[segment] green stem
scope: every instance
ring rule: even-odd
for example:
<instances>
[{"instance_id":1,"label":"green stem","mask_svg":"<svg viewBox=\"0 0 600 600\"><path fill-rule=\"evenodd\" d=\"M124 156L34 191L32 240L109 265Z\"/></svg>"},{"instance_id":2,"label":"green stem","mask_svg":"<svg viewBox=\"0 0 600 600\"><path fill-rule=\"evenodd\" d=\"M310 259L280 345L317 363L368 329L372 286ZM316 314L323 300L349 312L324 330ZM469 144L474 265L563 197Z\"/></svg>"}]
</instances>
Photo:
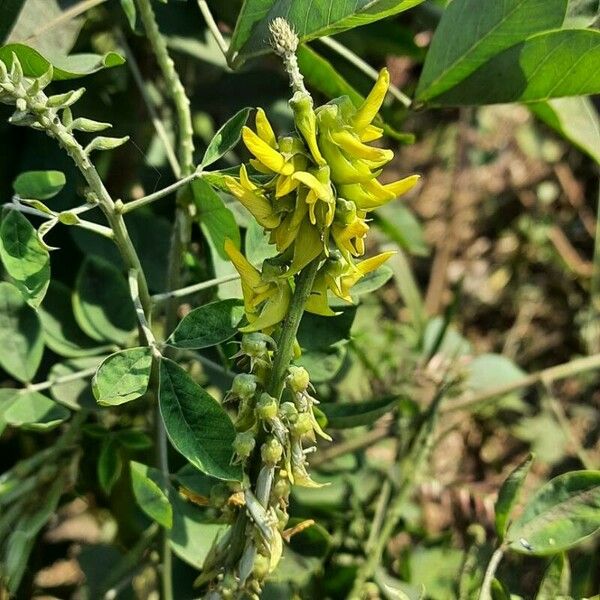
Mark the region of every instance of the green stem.
<instances>
[{"instance_id":1,"label":"green stem","mask_svg":"<svg viewBox=\"0 0 600 600\"><path fill-rule=\"evenodd\" d=\"M478 600L492 600L492 596L491 589L495 574L504 554L504 548L500 546L493 554L487 567Z\"/></svg>"},{"instance_id":2,"label":"green stem","mask_svg":"<svg viewBox=\"0 0 600 600\"><path fill-rule=\"evenodd\" d=\"M266 389L271 396L279 398L283 389L285 378L285 374L292 360L296 337L305 306L311 292L320 261L316 259L302 270L296 281L296 286L287 315L283 323L280 335L277 341L278 344Z\"/></svg>"}]
</instances>

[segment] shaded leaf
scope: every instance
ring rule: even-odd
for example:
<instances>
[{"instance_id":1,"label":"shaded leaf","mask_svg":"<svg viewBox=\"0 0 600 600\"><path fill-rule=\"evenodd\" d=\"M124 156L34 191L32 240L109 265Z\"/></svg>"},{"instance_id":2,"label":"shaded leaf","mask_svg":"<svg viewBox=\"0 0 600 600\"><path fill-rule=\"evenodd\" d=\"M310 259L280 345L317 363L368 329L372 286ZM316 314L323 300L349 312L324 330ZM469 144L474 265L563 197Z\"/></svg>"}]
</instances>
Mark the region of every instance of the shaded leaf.
<instances>
[{"instance_id":1,"label":"shaded leaf","mask_svg":"<svg viewBox=\"0 0 600 600\"><path fill-rule=\"evenodd\" d=\"M323 36L330 35L394 15L420 4L423 0L354 0L350 2L335 0L300 0L293 2L286 0L245 0L239 15L228 53L235 63L239 64L247 58L270 50L269 40L270 36L268 27L271 21L279 16L285 18L295 30L301 42Z\"/></svg>"},{"instance_id":2,"label":"shaded leaf","mask_svg":"<svg viewBox=\"0 0 600 600\"><path fill-rule=\"evenodd\" d=\"M2 45L10 32L26 0L0 0L0 45Z\"/></svg>"},{"instance_id":3,"label":"shaded leaf","mask_svg":"<svg viewBox=\"0 0 600 600\"><path fill-rule=\"evenodd\" d=\"M11 210L4 217L0 226L0 257L7 273L31 306L37 307L42 302L50 281L50 260L49 253L45 246L41 243L35 230L27 218L16 210Z\"/></svg>"},{"instance_id":4,"label":"shaded leaf","mask_svg":"<svg viewBox=\"0 0 600 600\"><path fill-rule=\"evenodd\" d=\"M55 280L50 283L42 304L38 309L43 329L45 343L51 350L61 356L69 358L80 357L100 354L110 349L110 346L99 346L97 342L83 333L77 324L73 315L71 300L71 292L68 287L59 281Z\"/></svg>"},{"instance_id":5,"label":"shaded leaf","mask_svg":"<svg viewBox=\"0 0 600 600\"><path fill-rule=\"evenodd\" d=\"M125 349L109 356L102 362L92 380L92 390L99 405L106 406L116 406L137 399L145 394L149 383L152 366L152 351L148 346Z\"/></svg>"},{"instance_id":6,"label":"shaded leaf","mask_svg":"<svg viewBox=\"0 0 600 600\"><path fill-rule=\"evenodd\" d=\"M233 214L225 205L220 196L202 179L196 179L191 184L194 200L197 210L197 219L204 234L210 239L215 250L223 260L229 260L224 250L225 239L231 239L238 249L241 243L241 236Z\"/></svg>"},{"instance_id":7,"label":"shaded leaf","mask_svg":"<svg viewBox=\"0 0 600 600\"><path fill-rule=\"evenodd\" d=\"M18 289L13 285L7 282L0 282L0 341L0 367L21 382L31 382L41 362L44 347L41 324L38 315L25 301Z\"/></svg>"},{"instance_id":8,"label":"shaded leaf","mask_svg":"<svg viewBox=\"0 0 600 600\"><path fill-rule=\"evenodd\" d=\"M233 455L232 445L235 437L235 431L231 420L223 408L206 391L193 381L184 369L171 360L163 359L160 366L159 403L161 413L169 439L175 448L197 468L207 474L223 480L239 480L241 476L241 466L231 464Z\"/></svg>"},{"instance_id":9,"label":"shaded leaf","mask_svg":"<svg viewBox=\"0 0 600 600\"><path fill-rule=\"evenodd\" d=\"M26 392L18 394L4 414L4 419L6 423L12 426L27 430L38 431L47 431L56 427L69 418L71 412L66 408L58 404L49 398L37 392Z\"/></svg>"},{"instance_id":10,"label":"shaded leaf","mask_svg":"<svg viewBox=\"0 0 600 600\"><path fill-rule=\"evenodd\" d=\"M133 429L128 429L119 431L114 434L119 443L130 450L144 450L152 447L153 443L151 438L145 433L141 431Z\"/></svg>"},{"instance_id":11,"label":"shaded leaf","mask_svg":"<svg viewBox=\"0 0 600 600\"><path fill-rule=\"evenodd\" d=\"M156 469L147 466L137 462L131 461L130 466L133 492L139 507L152 519L164 527L170 529L173 523L173 514L172 507L166 495L160 486L161 476L160 472Z\"/></svg>"},{"instance_id":12,"label":"shaded leaf","mask_svg":"<svg viewBox=\"0 0 600 600\"><path fill-rule=\"evenodd\" d=\"M574 546L595 533L600 529L600 471L585 470L565 473L546 483L529 501L520 517L513 522L507 532L506 537L509 542L509 548L518 552L539 555L555 554Z\"/></svg>"},{"instance_id":13,"label":"shaded leaf","mask_svg":"<svg viewBox=\"0 0 600 600\"><path fill-rule=\"evenodd\" d=\"M53 80L59 80L72 79L88 75L103 69L122 65L125 59L116 52L109 52L103 55L91 54L75 54L67 56L45 57L37 50L21 43L14 43L0 47L0 59L10 68L12 64L12 54L15 53L21 64L25 75L29 77L38 77L46 73L51 64L53 68Z\"/></svg>"},{"instance_id":14,"label":"shaded leaf","mask_svg":"<svg viewBox=\"0 0 600 600\"><path fill-rule=\"evenodd\" d=\"M557 98L544 102L528 104L528 106L534 114L579 149L593 158L596 162L600 164L600 123L597 111L590 99L585 97L572 97L568 98Z\"/></svg>"},{"instance_id":15,"label":"shaded leaf","mask_svg":"<svg viewBox=\"0 0 600 600\"><path fill-rule=\"evenodd\" d=\"M112 437L106 437L102 444L97 465L97 472L98 480L103 491L109 496L112 489L121 475L123 464L122 458L119 449L118 445Z\"/></svg>"},{"instance_id":16,"label":"shaded leaf","mask_svg":"<svg viewBox=\"0 0 600 600\"><path fill-rule=\"evenodd\" d=\"M554 98L595 94L600 92L600 70L595 68L600 60L600 30L554 30L537 34L497 55L477 69L458 86L432 99L433 105L473 105L515 102L537 102Z\"/></svg>"},{"instance_id":17,"label":"shaded leaf","mask_svg":"<svg viewBox=\"0 0 600 600\"><path fill-rule=\"evenodd\" d=\"M132 31L135 31L136 21L136 6L134 0L120 0L121 6L123 10L128 21L130 27Z\"/></svg>"},{"instance_id":18,"label":"shaded leaf","mask_svg":"<svg viewBox=\"0 0 600 600\"><path fill-rule=\"evenodd\" d=\"M521 489L533 462L533 455L529 454L527 458L510 473L500 489L495 506L495 525L496 531L500 539L503 540L506 534L511 514L518 500Z\"/></svg>"},{"instance_id":19,"label":"shaded leaf","mask_svg":"<svg viewBox=\"0 0 600 600\"><path fill-rule=\"evenodd\" d=\"M417 100L421 102L429 101L456 86L490 59L505 50L536 33L561 26L567 9L567 0L508 0L501 2L490 2L483 11L479 0L455 0L446 9L437 28L427 55L417 90Z\"/></svg>"},{"instance_id":20,"label":"shaded leaf","mask_svg":"<svg viewBox=\"0 0 600 600\"><path fill-rule=\"evenodd\" d=\"M65 175L61 172L48 170L49 171L30 171L24 172L17 176L13 183L13 187L16 193L22 198L29 199L46 200L52 198L62 190L66 183Z\"/></svg>"},{"instance_id":21,"label":"shaded leaf","mask_svg":"<svg viewBox=\"0 0 600 600\"><path fill-rule=\"evenodd\" d=\"M237 144L241 136L241 131L246 122L251 109L247 107L240 110L232 117L219 129L210 142L200 163L201 167L205 167L215 162L223 156Z\"/></svg>"},{"instance_id":22,"label":"shaded leaf","mask_svg":"<svg viewBox=\"0 0 600 600\"><path fill-rule=\"evenodd\" d=\"M255 220L251 220L247 229L244 240L245 246L244 253L249 262L256 266L260 267L265 259L270 258L277 255L277 250L275 245L269 243L269 235Z\"/></svg>"},{"instance_id":23,"label":"shaded leaf","mask_svg":"<svg viewBox=\"0 0 600 600\"><path fill-rule=\"evenodd\" d=\"M569 562L567 555L562 553L552 559L545 573L537 593L535 600L555 600L560 597L568 598L570 594L571 574Z\"/></svg>"},{"instance_id":24,"label":"shaded leaf","mask_svg":"<svg viewBox=\"0 0 600 600\"><path fill-rule=\"evenodd\" d=\"M130 336L136 324L136 318L127 283L121 272L111 264L94 256L88 256L84 261L77 276L75 291L73 297L73 310L77 323L86 334L97 341L112 341L118 344L124 344Z\"/></svg>"},{"instance_id":25,"label":"shaded leaf","mask_svg":"<svg viewBox=\"0 0 600 600\"><path fill-rule=\"evenodd\" d=\"M424 231L421 224L410 210L404 205L398 202L383 206L374 213L375 221L380 229L393 241L409 253L418 256L427 256L429 253L429 248L425 240Z\"/></svg>"},{"instance_id":26,"label":"shaded leaf","mask_svg":"<svg viewBox=\"0 0 600 600\"><path fill-rule=\"evenodd\" d=\"M563 26L565 28L585 28L594 25L600 17L600 0L569 0L567 12Z\"/></svg>"},{"instance_id":27,"label":"shaded leaf","mask_svg":"<svg viewBox=\"0 0 600 600\"><path fill-rule=\"evenodd\" d=\"M67 376L67 377L84 370L90 371L86 377L78 377L62 383L54 383L50 389L52 397L63 404L76 408L84 408L88 410L93 410L97 409L97 405L93 396L91 388L91 380L93 373L98 367L104 357L102 356L94 356L77 358L53 365L49 374L49 378L53 380Z\"/></svg>"},{"instance_id":28,"label":"shaded leaf","mask_svg":"<svg viewBox=\"0 0 600 600\"><path fill-rule=\"evenodd\" d=\"M186 315L178 325L170 337L168 343L179 348L201 349L217 345L226 341L235 335L239 324L244 314L242 301L234 299L227 299L207 304L195 309Z\"/></svg>"}]
</instances>

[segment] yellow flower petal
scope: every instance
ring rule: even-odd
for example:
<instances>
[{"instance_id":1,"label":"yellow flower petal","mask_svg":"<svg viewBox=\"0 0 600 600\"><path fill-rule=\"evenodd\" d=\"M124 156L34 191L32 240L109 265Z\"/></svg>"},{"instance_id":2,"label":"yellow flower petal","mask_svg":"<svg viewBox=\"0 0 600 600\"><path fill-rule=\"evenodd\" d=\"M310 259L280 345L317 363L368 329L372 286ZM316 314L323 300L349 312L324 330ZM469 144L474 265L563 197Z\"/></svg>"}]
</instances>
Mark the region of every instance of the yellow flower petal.
<instances>
[{"instance_id":1,"label":"yellow flower petal","mask_svg":"<svg viewBox=\"0 0 600 600\"><path fill-rule=\"evenodd\" d=\"M294 255L290 268L285 274L286 278L298 272L315 259L323 252L323 244L319 230L307 220L304 220L299 228L294 249Z\"/></svg>"},{"instance_id":2,"label":"yellow flower petal","mask_svg":"<svg viewBox=\"0 0 600 600\"><path fill-rule=\"evenodd\" d=\"M257 108L255 120L257 135L264 141L273 148L277 148L276 136L264 111L262 108Z\"/></svg>"},{"instance_id":3,"label":"yellow flower petal","mask_svg":"<svg viewBox=\"0 0 600 600\"><path fill-rule=\"evenodd\" d=\"M373 88L361 106L357 111L353 118L353 124L358 131L365 129L372 121L379 111L389 87L390 79L388 70L385 68L380 71L379 76Z\"/></svg>"},{"instance_id":4,"label":"yellow flower petal","mask_svg":"<svg viewBox=\"0 0 600 600\"><path fill-rule=\"evenodd\" d=\"M388 259L397 252L392 251L388 251L360 262L356 265L349 274L342 276L340 282L341 290L344 295L348 296L352 287L363 277L367 274L375 270L385 263Z\"/></svg>"},{"instance_id":5,"label":"yellow flower petal","mask_svg":"<svg viewBox=\"0 0 600 600\"><path fill-rule=\"evenodd\" d=\"M260 162L271 170L284 175L290 175L294 172L292 164L286 162L283 156L276 150L270 146L248 127L244 126L242 130L242 137L245 144L248 149Z\"/></svg>"},{"instance_id":6,"label":"yellow flower petal","mask_svg":"<svg viewBox=\"0 0 600 600\"><path fill-rule=\"evenodd\" d=\"M373 147L364 144L354 135L348 131L340 130L342 131L332 132L331 136L334 142L337 144L351 156L358 158L367 160L372 162L379 166L390 161L394 155L392 150Z\"/></svg>"},{"instance_id":7,"label":"yellow flower petal","mask_svg":"<svg viewBox=\"0 0 600 600\"><path fill-rule=\"evenodd\" d=\"M277 324L285 318L292 295L292 292L287 282L278 286L278 292L267 300L262 308L259 316L248 325L240 329L241 332L246 333L264 330Z\"/></svg>"},{"instance_id":8,"label":"yellow flower petal","mask_svg":"<svg viewBox=\"0 0 600 600\"><path fill-rule=\"evenodd\" d=\"M268 175L273 175L273 170L269 169L258 160L256 159L249 159L249 164L256 170L261 173Z\"/></svg>"},{"instance_id":9,"label":"yellow flower petal","mask_svg":"<svg viewBox=\"0 0 600 600\"><path fill-rule=\"evenodd\" d=\"M232 177L226 177L225 181L229 190L239 201L244 206L245 206L256 219L261 226L267 229L273 229L279 225L280 221L280 217L274 213L273 209L269 201L259 193L249 190Z\"/></svg>"},{"instance_id":10,"label":"yellow flower petal","mask_svg":"<svg viewBox=\"0 0 600 600\"><path fill-rule=\"evenodd\" d=\"M333 193L330 186L325 184L318 180L315 176L308 172L302 171L300 172L294 173L292 177L305 185L313 191L317 198L326 201L333 199Z\"/></svg>"},{"instance_id":11,"label":"yellow flower petal","mask_svg":"<svg viewBox=\"0 0 600 600\"><path fill-rule=\"evenodd\" d=\"M390 184L384 185L385 190L395 195L393 197L398 197L406 193L412 189L416 185L420 179L420 175L413 175L403 179Z\"/></svg>"},{"instance_id":12,"label":"yellow flower petal","mask_svg":"<svg viewBox=\"0 0 600 600\"><path fill-rule=\"evenodd\" d=\"M371 124L364 128L360 134L360 138L362 142L366 143L380 139L383 135L383 129Z\"/></svg>"},{"instance_id":13,"label":"yellow flower petal","mask_svg":"<svg viewBox=\"0 0 600 600\"><path fill-rule=\"evenodd\" d=\"M294 191L298 186L299 182L291 176L285 176L281 175L277 178L276 185L276 190L275 197L280 198Z\"/></svg>"},{"instance_id":14,"label":"yellow flower petal","mask_svg":"<svg viewBox=\"0 0 600 600\"><path fill-rule=\"evenodd\" d=\"M299 96L295 96L290 102L294 112L294 118L297 129L302 135L315 161L320 165L325 165L325 160L321 153L317 143L317 136L316 117L310 97L302 94Z\"/></svg>"},{"instance_id":15,"label":"yellow flower petal","mask_svg":"<svg viewBox=\"0 0 600 600\"><path fill-rule=\"evenodd\" d=\"M336 313L328 306L327 287L324 270L322 268L316 277L310 295L305 305L305 310L310 313L325 316L335 316Z\"/></svg>"},{"instance_id":16,"label":"yellow flower petal","mask_svg":"<svg viewBox=\"0 0 600 600\"><path fill-rule=\"evenodd\" d=\"M240 170L239 177L240 175L240 184L248 190L254 190L258 188L250 179L247 172L246 168L244 164L242 164Z\"/></svg>"},{"instance_id":17,"label":"yellow flower petal","mask_svg":"<svg viewBox=\"0 0 600 600\"><path fill-rule=\"evenodd\" d=\"M240 275L245 307L246 311L252 311L252 302L255 296L254 289L259 287L262 283L259 271L252 265L248 261L240 252L235 245L230 239L226 239L224 245L224 249L229 258Z\"/></svg>"}]
</instances>

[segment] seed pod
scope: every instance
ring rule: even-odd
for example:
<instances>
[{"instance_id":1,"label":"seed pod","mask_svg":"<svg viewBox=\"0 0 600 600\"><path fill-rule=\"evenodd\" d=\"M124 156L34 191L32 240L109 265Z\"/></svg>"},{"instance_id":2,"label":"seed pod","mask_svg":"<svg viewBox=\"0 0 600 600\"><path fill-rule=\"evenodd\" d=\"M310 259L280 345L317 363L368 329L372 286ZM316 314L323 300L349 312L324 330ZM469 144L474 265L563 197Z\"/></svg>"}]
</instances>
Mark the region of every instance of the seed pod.
<instances>
[{"instance_id":1,"label":"seed pod","mask_svg":"<svg viewBox=\"0 0 600 600\"><path fill-rule=\"evenodd\" d=\"M257 384L256 377L251 374L237 374L233 381L231 391L234 396L243 400L250 400L253 396L256 390Z\"/></svg>"},{"instance_id":2,"label":"seed pod","mask_svg":"<svg viewBox=\"0 0 600 600\"><path fill-rule=\"evenodd\" d=\"M106 150L112 150L117 148L125 143L129 140L129 135L121 138L114 138L110 137L98 136L91 141L84 149L85 153L89 155L92 151L97 150L105 151Z\"/></svg>"},{"instance_id":3,"label":"seed pod","mask_svg":"<svg viewBox=\"0 0 600 600\"><path fill-rule=\"evenodd\" d=\"M81 117L72 121L69 127L70 130L77 130L87 132L96 132L104 130L112 127L111 123L100 122L90 119Z\"/></svg>"},{"instance_id":4,"label":"seed pod","mask_svg":"<svg viewBox=\"0 0 600 600\"><path fill-rule=\"evenodd\" d=\"M249 457L252 452L254 448L256 443L254 437L253 431L246 431L237 434L235 438L233 443L233 447L235 452L240 458L245 459Z\"/></svg>"},{"instance_id":5,"label":"seed pod","mask_svg":"<svg viewBox=\"0 0 600 600\"><path fill-rule=\"evenodd\" d=\"M291 425L291 430L294 435L298 437L301 437L310 433L313 431L313 426L311 417L309 413L300 413L297 418L295 422Z\"/></svg>"},{"instance_id":6,"label":"seed pod","mask_svg":"<svg viewBox=\"0 0 600 600\"><path fill-rule=\"evenodd\" d=\"M272 419L277 415L278 409L277 402L275 398L266 393L262 393L256 405L256 413L259 419L268 421Z\"/></svg>"},{"instance_id":7,"label":"seed pod","mask_svg":"<svg viewBox=\"0 0 600 600\"><path fill-rule=\"evenodd\" d=\"M241 348L242 353L253 358L260 358L265 356L268 351L266 336L257 332L247 334L242 337Z\"/></svg>"},{"instance_id":8,"label":"seed pod","mask_svg":"<svg viewBox=\"0 0 600 600\"><path fill-rule=\"evenodd\" d=\"M80 99L85 92L85 88L78 88L80 89L70 91L63 94L54 95L49 97L47 101L47 106L51 108L63 108L71 106Z\"/></svg>"}]
</instances>

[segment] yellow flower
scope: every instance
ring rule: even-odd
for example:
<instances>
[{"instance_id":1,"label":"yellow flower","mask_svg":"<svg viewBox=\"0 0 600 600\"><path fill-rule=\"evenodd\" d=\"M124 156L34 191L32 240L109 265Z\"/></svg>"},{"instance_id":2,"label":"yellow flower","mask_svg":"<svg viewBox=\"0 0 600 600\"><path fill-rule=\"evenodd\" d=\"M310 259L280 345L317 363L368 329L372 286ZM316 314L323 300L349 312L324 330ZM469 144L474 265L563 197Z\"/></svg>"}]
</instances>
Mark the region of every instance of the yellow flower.
<instances>
[{"instance_id":1,"label":"yellow flower","mask_svg":"<svg viewBox=\"0 0 600 600\"><path fill-rule=\"evenodd\" d=\"M411 190L418 183L420 175L412 175L392 183L383 185L376 179L361 183L340 185L338 189L340 195L345 198L354 202L358 209L369 211L385 204L395 199Z\"/></svg>"},{"instance_id":2,"label":"yellow flower","mask_svg":"<svg viewBox=\"0 0 600 600\"><path fill-rule=\"evenodd\" d=\"M361 279L370 272L374 271L384 264L388 259L397 252L392 251L388 251L365 260L353 266L347 274L343 275L340 279L340 298L352 302L350 292L353 286Z\"/></svg>"},{"instance_id":3,"label":"yellow flower","mask_svg":"<svg viewBox=\"0 0 600 600\"><path fill-rule=\"evenodd\" d=\"M314 226L317 222L317 217L315 211L317 201L321 199L326 205L323 225L327 227L330 226L333 220L335 208L335 197L331 185L329 168L326 165L313 172L297 172L292 177L305 185L309 190L305 200L309 208L309 215L310 221Z\"/></svg>"},{"instance_id":4,"label":"yellow flower","mask_svg":"<svg viewBox=\"0 0 600 600\"><path fill-rule=\"evenodd\" d=\"M266 142L248 127L244 126L242 130L242 137L245 144L248 149L256 158L263 165L271 171L284 175L291 175L294 170L292 164L285 160L284 156L276 149Z\"/></svg>"},{"instance_id":5,"label":"yellow flower","mask_svg":"<svg viewBox=\"0 0 600 600\"><path fill-rule=\"evenodd\" d=\"M261 189L250 181L245 165L241 165L239 177L239 181L230 176L225 177L225 182L230 192L239 200L241 204L247 208L261 226L268 229L272 229L278 226L282 218L275 213L270 202L265 196Z\"/></svg>"},{"instance_id":6,"label":"yellow flower","mask_svg":"<svg viewBox=\"0 0 600 600\"><path fill-rule=\"evenodd\" d=\"M317 141L317 122L312 100L309 96L300 93L296 93L289 103L294 111L294 119L297 129L302 135L316 163L321 166L327 164L321 153Z\"/></svg>"},{"instance_id":7,"label":"yellow flower","mask_svg":"<svg viewBox=\"0 0 600 600\"><path fill-rule=\"evenodd\" d=\"M359 215L354 202L339 198L337 202L336 217L332 226L332 236L338 248L344 257L350 260L350 256L360 256L364 254L365 250L365 245L364 240L369 230L369 227L366 222L363 215Z\"/></svg>"},{"instance_id":8,"label":"yellow flower","mask_svg":"<svg viewBox=\"0 0 600 600\"><path fill-rule=\"evenodd\" d=\"M352 119L352 123L356 131L360 134L366 131L379 111L387 93L389 87L390 79L388 70L385 68L380 71L377 81L367 97L361 106L356 112ZM368 133L367 137L371 137Z\"/></svg>"}]
</instances>

